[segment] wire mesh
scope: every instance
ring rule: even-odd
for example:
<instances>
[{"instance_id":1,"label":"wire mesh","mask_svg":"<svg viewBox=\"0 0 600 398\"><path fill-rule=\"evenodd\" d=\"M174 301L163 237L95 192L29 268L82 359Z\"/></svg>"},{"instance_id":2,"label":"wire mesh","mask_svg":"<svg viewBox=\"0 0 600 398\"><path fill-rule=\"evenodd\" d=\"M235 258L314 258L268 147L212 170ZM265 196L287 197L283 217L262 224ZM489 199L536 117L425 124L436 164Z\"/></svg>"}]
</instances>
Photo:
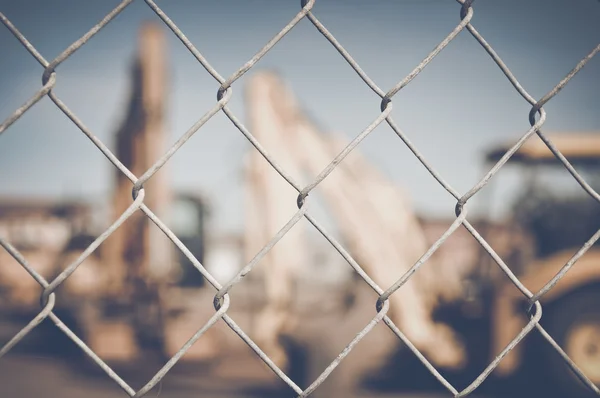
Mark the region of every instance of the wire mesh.
<instances>
[{"instance_id":1,"label":"wire mesh","mask_svg":"<svg viewBox=\"0 0 600 398\"><path fill-rule=\"evenodd\" d=\"M14 36L43 67L42 86L32 97L0 124L0 134L6 130L44 96L48 96L51 100L133 184L133 201L124 213L52 281L48 281L37 272L16 248L0 237L0 244L31 276L42 287L41 312L0 349L1 358L47 317L115 382L131 397L141 397L153 388L200 337L221 318L256 354L282 380L300 397L308 396L322 384L349 353L379 322L383 321L448 391L456 397L467 396L478 388L507 354L511 351L534 329L555 349L583 383L599 396L600 391L577 366L539 323L542 316L541 298L556 285L559 281L600 237L600 231L593 235L544 287L535 293L528 290L483 237L467 219L467 202L482 189L524 143L536 133L588 194L600 203L600 195L593 190L541 130L547 116L543 106L560 92L569 82L600 50L600 43L585 57L549 92L537 101L524 89L505 63L472 24L474 13L473 0L459 0L459 23L407 76L387 91L379 87L360 67L348 52L316 17L312 12L315 0L301 0L301 10L266 44L247 62L228 78L222 77L178 27L153 0L144 1L169 28L212 77L220 83L216 104L179 138L174 145L141 176L134 176L109 149L85 125L53 91L56 84L56 68L103 29L134 0L124 0L86 33L49 63L4 14L0 13L0 19ZM132 388L71 330L61 320L54 312L56 289L120 226L136 211L142 212L179 248L217 292L214 297L215 313L155 375L139 391ZM221 110L228 118L273 167L298 193L297 201L298 211L287 223L234 278L223 286L210 274L177 237L144 203L144 184L210 119ZM253 270L270 249L304 216L332 245L369 286L379 295L376 305L377 314L306 389L301 388L277 366L228 314L230 303L228 292ZM342 56L369 88L381 98L381 114L347 145L311 183L304 187L298 184L269 154L238 119L227 105L233 94L233 84L247 72L304 18L308 19ZM334 237L326 231L308 211L309 193L322 182L351 151L380 124L385 121L434 178L457 200L455 221L445 232L402 277L386 289L377 285ZM404 285L419 267L423 266L434 252L461 226L465 227L529 301L529 322L521 331L467 387L460 391L442 376L438 370L419 351L387 315L390 296ZM531 106L529 121L531 126L477 184L463 195L453 189L432 166L399 128L392 117L393 97L416 78L423 69L453 40L465 29L477 40L517 91Z\"/></svg>"}]
</instances>

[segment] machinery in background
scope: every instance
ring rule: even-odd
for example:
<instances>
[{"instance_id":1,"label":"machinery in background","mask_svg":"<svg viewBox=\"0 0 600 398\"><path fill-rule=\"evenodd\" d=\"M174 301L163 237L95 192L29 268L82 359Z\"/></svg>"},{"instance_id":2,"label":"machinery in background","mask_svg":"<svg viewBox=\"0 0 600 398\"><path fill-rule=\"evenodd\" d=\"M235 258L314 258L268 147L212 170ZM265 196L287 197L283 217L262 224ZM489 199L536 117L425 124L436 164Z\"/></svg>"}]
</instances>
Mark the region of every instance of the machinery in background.
<instances>
[{"instance_id":1,"label":"machinery in background","mask_svg":"<svg viewBox=\"0 0 600 398\"><path fill-rule=\"evenodd\" d=\"M171 335L178 332L173 320L182 314L172 315L167 305L172 289L203 286L204 280L190 262L144 213L138 211L101 244L58 289L55 313L103 359L109 362L129 361L139 357L140 353L154 353L160 358L170 357L174 350ZM133 183L119 170L115 170L115 187L109 213L101 223L94 223L93 216L99 210L95 205L81 201L66 202L6 200L0 203L0 232L43 276L50 280L81 255L104 229L121 215L132 202ZM135 176L141 176L164 152L166 147L164 123L167 76L165 37L160 25L145 23L140 30L138 53L133 64L130 100L125 119L116 135L116 156ZM170 227L199 262L204 261L205 249L204 221L206 214L206 204L202 197L193 193L173 192L168 180L168 169L162 168L145 185L145 205ZM0 309L7 319L27 319L39 312L40 287L6 251L0 250ZM179 337L174 344L184 344Z\"/></svg>"},{"instance_id":2,"label":"machinery in background","mask_svg":"<svg viewBox=\"0 0 600 398\"><path fill-rule=\"evenodd\" d=\"M483 252L478 261L447 263L434 256L399 290L390 297L390 316L411 341L436 367L458 373L465 369L477 376L527 324L526 299L473 238L475 250ZM591 197L566 197L555 181L554 197L543 190L543 175L562 165L542 141L533 137L509 161L505 167L522 166L528 189L516 203L512 217L502 223L483 218L471 221L529 290L536 292L552 279L587 240L600 234L600 204ZM427 242L422 225L411 208L406 195L369 164L356 148L308 195L308 201L322 198L347 250L373 279L385 289L400 278L425 252L432 241ZM265 72L254 75L248 85L247 101L249 108L250 130L279 165L302 187L313 181L348 143L339 136L321 133L299 108L290 92L275 74ZM600 386L600 311L595 304L600 298L600 251L595 244L541 300L544 310L541 324L593 383ZM258 268L267 282L267 303L259 317L256 334L268 353L285 365L285 355L277 340L294 328L294 317L290 302L296 281L305 269L314 272L305 256L308 251L303 229L308 224L300 222L271 249ZM246 224L247 262L297 211L295 198L299 195L253 148L248 165L248 220ZM551 346L534 331L501 361L494 376L517 375L521 364L537 361L536 373L540 371L568 396L586 397L587 390ZM600 168L600 134L557 134L550 137L561 152L593 184L600 187L597 175ZM510 146L500 146L487 154L486 162L495 162L509 150Z\"/></svg>"},{"instance_id":3,"label":"machinery in background","mask_svg":"<svg viewBox=\"0 0 600 398\"><path fill-rule=\"evenodd\" d=\"M514 155L505 166L517 168L525 188L515 202L511 223L521 238L513 240L512 255L504 259L525 287L535 294L554 278L589 239L597 239L600 232L600 203L578 186L571 192L561 182L560 177L567 177L572 186L575 182L561 163L540 139L532 137ZM540 324L593 383L600 387L600 309L597 305L600 301L600 250L596 241L540 300L543 310ZM481 292L486 291L490 301L492 344L489 361L502 350L527 324L527 300L500 270L487 253L483 253L478 283ZM552 346L534 330L501 361L496 372L505 377L523 372L542 373L543 383L551 382L568 397L596 396L583 385ZM549 135L549 139L597 192L600 188L600 133L576 134L565 133ZM488 163L496 163L511 146L500 146L489 152L486 159Z\"/></svg>"},{"instance_id":4,"label":"machinery in background","mask_svg":"<svg viewBox=\"0 0 600 398\"><path fill-rule=\"evenodd\" d=\"M152 351L163 360L172 356L202 326L213 309L201 310L195 304L210 303L214 292L193 265L140 210L103 243L58 289L56 312L105 361L130 361ZM524 298L485 253L477 262L465 257L463 247L434 255L390 299L390 317L421 352L438 368L457 370L487 365L520 331L527 322ZM444 226L432 240L416 215L405 193L386 178L355 149L309 194L308 201L323 203L334 222L339 239L355 260L385 290L405 273L450 224ZM286 370L292 365L282 337L294 334L298 323L297 300L315 298L304 303L313 315L320 306L322 294L334 293L341 303L353 276L350 268L332 278L339 287L318 290L327 263L309 254L311 245L304 228L309 225L322 227L319 219L301 219L230 294L244 294L244 300L235 300L241 326L276 363ZM539 290L600 227L599 205L560 200L540 200L538 185L533 183L508 222L472 221L530 291ZM285 171L303 187L315 178L347 144L341 136L320 131L299 107L290 91L276 74L264 72L251 76L246 95L250 131ZM77 202L60 204L17 201L0 203L0 232L49 280L77 258L107 226L91 230L91 206ZM600 386L600 315L594 304L600 299L600 251L594 245L541 300L545 310L541 323L592 381ZM165 151L164 123L166 86L165 44L159 27L148 23L142 28L127 116L117 135L117 156L136 177L145 172ZM297 193L253 147L245 165L246 203L243 243L235 239L222 250L232 253L243 244L245 264L297 213ZM201 264L207 256L206 203L198 194L173 192L164 167L145 184L145 205L168 225ZM10 317L29 319L39 311L40 286L3 249L0 254L0 311ZM535 339L536 330L501 361L496 373L505 376L514 375L531 360L545 359L537 367L574 397L576 389L585 397L585 390L550 346ZM568 135L552 137L561 152L577 167L597 173L600 166L600 134L581 136ZM507 163L540 172L559 164L550 152L531 138ZM195 343L183 360L212 358L232 344L215 341L216 326ZM109 220L115 220L131 203L133 183L117 171ZM509 148L501 146L488 154L487 161L497 161ZM301 283L312 288L309 294L298 294ZM443 316L453 306L461 309L451 317ZM540 350L541 355L525 355L532 350Z\"/></svg>"},{"instance_id":5,"label":"machinery in background","mask_svg":"<svg viewBox=\"0 0 600 398\"><path fill-rule=\"evenodd\" d=\"M428 245L423 229L405 193L367 161L356 147L308 197L309 202L321 197L347 249L365 271L382 289L387 289L396 281L426 252ZM247 89L250 131L281 167L302 187L314 180L348 143L339 135L321 132L299 107L289 89L275 73L261 72L253 75ZM389 315L418 349L426 353L435 365L461 368L467 359L464 344L448 325L433 318L433 314L441 301L450 301L461 295L463 278L469 270L469 264L457 264L452 268L446 267L432 257L405 285L391 296ZM313 264L306 257L310 250L306 239L305 220L301 220L263 258L256 270L263 276L266 286L266 305L259 314L255 332L259 344L279 365L286 367L287 361L279 340L281 335L292 333L295 323L292 307L292 299L296 281L311 273L320 274L319 265ZM247 163L247 220L245 224L246 260L250 260L297 212L296 201L298 194L253 147Z\"/></svg>"}]
</instances>

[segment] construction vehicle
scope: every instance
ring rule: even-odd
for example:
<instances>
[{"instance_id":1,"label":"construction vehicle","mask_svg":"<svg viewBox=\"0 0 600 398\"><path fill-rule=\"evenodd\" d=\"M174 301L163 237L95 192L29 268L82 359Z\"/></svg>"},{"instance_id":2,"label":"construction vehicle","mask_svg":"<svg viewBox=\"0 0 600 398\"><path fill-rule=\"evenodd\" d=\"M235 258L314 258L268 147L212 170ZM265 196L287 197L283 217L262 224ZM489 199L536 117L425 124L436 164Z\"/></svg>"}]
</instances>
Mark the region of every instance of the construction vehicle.
<instances>
[{"instance_id":1,"label":"construction vehicle","mask_svg":"<svg viewBox=\"0 0 600 398\"><path fill-rule=\"evenodd\" d=\"M597 243L600 226L600 204L580 187L542 140L534 136L519 149L501 169L515 171L521 186L508 217L498 221L489 217L501 175L496 175L478 196L485 199L476 203L489 215L471 219L471 223L528 290L535 294L554 278L589 240L587 250L540 300L543 309L540 324L594 385L600 386L600 311L596 306L600 299L600 249ZM530 319L530 303L489 254L473 237L467 236L471 241L471 248L465 245L464 250L477 250L479 254L466 273L460 274L462 292L436 309L437 315L446 321L467 344L467 364L464 368L436 366L459 385L468 385L494 360L525 327ZM484 387L486 394L502 397L517 391L527 394L551 391L562 396L587 398L596 395L571 371L564 358L534 329L502 359L490 377L491 383ZM600 187L598 172L600 168L600 133L554 133L547 136L597 193ZM396 388L397 375L406 370L402 357L377 368L371 385L387 385ZM511 148L513 142L493 148L485 154L484 170L488 170ZM469 234L458 229L454 234Z\"/></svg>"},{"instance_id":2,"label":"construction vehicle","mask_svg":"<svg viewBox=\"0 0 600 398\"><path fill-rule=\"evenodd\" d=\"M441 265L442 259L433 257L391 298L390 316L413 343L436 367L456 372L465 369L476 375L502 351L527 323L526 300L484 250L472 239L483 255L476 261ZM407 196L373 168L355 148L309 196L321 195L349 252L372 278L385 289L401 277L427 249L422 227L407 200ZM530 291L538 292L600 227L600 205L593 200L590 206L566 202L557 207L548 202L544 211L523 210L527 200L519 200L512 218L505 222L493 222L485 218L472 222ZM290 92L274 73L256 73L247 87L251 131L278 164L302 187L312 181L347 144L339 135L322 133L299 107ZM591 303L600 295L600 269L593 266L600 261L600 251L592 247L541 301L544 309L542 324L588 377L596 384L600 384L599 313ZM267 304L257 323L259 340L273 357L286 364L281 346L277 347L277 336L290 332L294 324L290 302L294 285L292 281L305 266L306 241L299 223L259 263L267 283ZM296 213L295 200L298 193L253 149L248 169L248 216L253 218L246 225L247 261ZM526 360L544 358L538 366L570 396L585 395L585 389L549 344L539 344L536 330L502 360L494 375L502 377L517 374ZM551 139L575 167L588 171L592 181L600 163L600 135L552 135ZM561 164L540 140L531 139L511 158L506 167L520 165L537 173L523 173L537 182L536 175ZM502 146L487 154L487 162L497 161L510 147ZM524 196L532 201L539 184L530 182ZM564 218L551 217L558 209L565 214ZM541 348L541 357L528 352ZM544 219L549 220L546 230L541 226ZM578 217L576 222L568 222L569 217ZM563 228L564 235L555 234ZM538 250L545 244L546 251ZM578 210L578 216L569 214Z\"/></svg>"},{"instance_id":3,"label":"construction vehicle","mask_svg":"<svg viewBox=\"0 0 600 398\"><path fill-rule=\"evenodd\" d=\"M178 337L170 344L179 315L170 314L166 303L171 290L189 287L198 288L204 284L204 279L191 263L141 211L137 211L119 228L102 243L57 290L57 300L54 312L102 359L109 362L131 361L141 354L154 353L160 358L170 357L186 339ZM97 223L92 215L101 214L97 205L80 201L53 201L3 200L0 204L0 231L3 237L19 251L41 275L50 281L83 253L106 228L130 206L133 184L120 170L115 170L114 190L108 213ZM159 24L147 23L140 30L138 52L133 63L129 104L116 137L116 156L135 175L140 176L166 151L164 121L167 72L164 34ZM204 219L206 214L206 201L194 192L172 192L165 166L145 184L146 195L144 203L167 224L199 261L203 262L205 253ZM4 319L20 323L40 312L39 299L42 289L5 250L0 252L0 308ZM46 320L43 332L58 330Z\"/></svg>"},{"instance_id":4,"label":"construction vehicle","mask_svg":"<svg viewBox=\"0 0 600 398\"><path fill-rule=\"evenodd\" d=\"M514 240L512 255L504 259L525 287L535 294L552 280L589 239L597 239L600 226L600 204L577 186L575 191L565 188L564 176L574 185L574 181L561 163L540 139L532 136L510 159L504 167L508 169L517 167L526 188L515 202L511 222L519 231L518 238ZM595 243L540 300L543 310L540 323L588 378L596 385L600 387L600 310L596 305L600 300L600 248ZM579 380L552 346L535 329L501 361L496 371L497 376L505 377L534 370L541 373L545 384L553 383L555 388L570 397L585 397L595 395ZM503 274L487 254L483 254L480 268L488 270L479 274L479 286L491 299L492 345L490 355L496 355L518 334L528 321L526 298ZM596 192L600 187L598 176L600 169L600 133L578 134L550 134L549 138ZM492 149L486 156L488 164L497 162L509 149L509 144Z\"/></svg>"},{"instance_id":5,"label":"construction vehicle","mask_svg":"<svg viewBox=\"0 0 600 398\"><path fill-rule=\"evenodd\" d=\"M308 197L309 201L322 199L349 253L384 291L401 277L428 249L423 230L405 193L387 179L361 155L356 147ZM250 131L278 164L302 186L311 182L347 145L342 135L322 132L298 105L289 89L277 74L265 71L253 75L247 87ZM433 257L399 290L391 296L389 315L413 343L438 366L461 367L466 359L463 343L448 325L433 319L433 313L440 302L457 298L462 289L461 282L469 270L460 264L449 270ZM290 333L296 323L292 309L295 281L302 278L302 272L320 274L321 263L312 266L306 256L310 249L306 239L306 223L298 222L268 253L256 268L266 281L266 305L259 315L254 334L259 345L283 368L288 364L277 336ZM245 226L247 262L297 213L296 200L298 193L253 148L247 166L247 222ZM339 284L348 283L347 279L340 279ZM349 274L352 268L346 264Z\"/></svg>"}]
</instances>

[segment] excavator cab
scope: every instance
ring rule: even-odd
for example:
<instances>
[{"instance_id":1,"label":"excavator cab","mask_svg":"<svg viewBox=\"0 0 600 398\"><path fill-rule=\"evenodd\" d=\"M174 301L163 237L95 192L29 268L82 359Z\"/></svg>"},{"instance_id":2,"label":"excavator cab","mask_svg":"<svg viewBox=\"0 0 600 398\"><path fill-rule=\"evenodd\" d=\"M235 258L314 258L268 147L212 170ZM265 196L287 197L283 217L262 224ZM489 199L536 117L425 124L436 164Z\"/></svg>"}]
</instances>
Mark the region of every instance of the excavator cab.
<instances>
[{"instance_id":1,"label":"excavator cab","mask_svg":"<svg viewBox=\"0 0 600 398\"><path fill-rule=\"evenodd\" d=\"M596 240L600 235L600 206L597 193L600 189L600 132L588 134L557 134L548 136L550 140L589 185L587 192L575 183L573 177L567 173L563 164L538 137L532 137L512 156L503 168L516 168L525 186L514 202L507 224L513 229L511 246L502 258L524 285L534 294L544 288L581 249L585 243L588 249L540 300L544 311L540 323L581 370L596 386L600 386L600 306L600 246ZM490 360L500 353L529 321L526 310L529 301L491 260L490 255L482 250L481 272L483 285L491 286L491 341ZM504 376L516 375L523 366L537 371L546 381L556 383L556 388L571 397L586 397L596 395L579 380L552 346L535 329L498 365L497 374ZM511 148L512 144L497 147L486 154L487 170ZM483 229L484 238L494 247L491 228Z\"/></svg>"},{"instance_id":2,"label":"excavator cab","mask_svg":"<svg viewBox=\"0 0 600 398\"><path fill-rule=\"evenodd\" d=\"M181 193L176 197L172 207L173 211L174 232L182 242L200 263L204 263L205 247L205 228L206 208L205 201L198 195L185 193ZM198 288L205 285L205 279L183 252L176 250L179 267L178 272L177 285L183 287L194 287Z\"/></svg>"}]
</instances>

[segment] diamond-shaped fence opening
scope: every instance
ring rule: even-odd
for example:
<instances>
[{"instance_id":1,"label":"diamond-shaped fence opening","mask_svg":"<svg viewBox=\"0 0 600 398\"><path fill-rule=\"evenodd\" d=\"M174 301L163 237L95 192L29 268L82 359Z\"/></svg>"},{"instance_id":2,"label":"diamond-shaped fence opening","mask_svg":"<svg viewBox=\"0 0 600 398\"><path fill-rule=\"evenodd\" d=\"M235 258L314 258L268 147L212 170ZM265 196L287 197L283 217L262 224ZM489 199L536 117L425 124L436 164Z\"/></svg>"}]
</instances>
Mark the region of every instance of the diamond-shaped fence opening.
<instances>
[{"instance_id":1,"label":"diamond-shaped fence opening","mask_svg":"<svg viewBox=\"0 0 600 398\"><path fill-rule=\"evenodd\" d=\"M157 385L197 340L201 339L217 322L222 321L298 396L307 396L316 391L361 340L379 323L386 325L448 392L457 397L468 395L477 389L507 355L530 333L538 333L545 341L593 392L600 394L598 389L540 324L543 309L540 300L575 266L575 262L598 240L600 233L596 233L539 291L529 291L468 218L469 202L533 135L537 135L585 191L598 202L600 196L583 178L542 131L547 116L543 107L600 51L600 44L575 65L571 72L544 96L537 100L529 94L490 45L472 24L475 13L472 0L458 0L456 25L416 67L392 87L382 88L366 74L343 46L312 12L315 0L303 1L297 14L291 16L282 29L249 60L230 76L223 77L202 54L200 46L196 47L153 0L145 0L146 4L175 35L209 74L220 84L213 107L200 116L196 123L180 135L174 145L139 169L129 167L103 143L53 91L60 75L59 66L87 42L106 28L133 0L124 0L78 40L71 44L53 60L47 61L6 16L0 12L1 22L43 67L41 88L0 124L0 134L8 129L39 100L47 96L93 143L132 185L132 199L119 213L114 215L114 222L81 250L80 255L69 260L53 280L46 280L9 241L0 238L0 244L42 288L40 312L0 349L0 358L6 354L45 319L49 319L116 383L130 396L143 396ZM150 220L177 248L214 289L214 314L197 325L181 348L167 360L163 367L137 391L127 384L121 376L101 359L81 338L64 324L54 311L60 286L72 276L86 259L127 220L134 216ZM268 241L235 276L225 283L219 283L153 209L143 185L152 183L156 174L170 159L209 120L219 112L223 113L268 163L298 194L293 203L297 208L292 217L281 224L276 234L265 237ZM300 386L286 374L234 319L230 312L231 297L227 294L251 274L302 218L306 219L344 258L365 283L378 294L371 320L317 376L306 385ZM329 155L329 163L313 173L315 177L306 184L300 184L289 170L274 160L278 156L267 151L252 130L246 127L227 105L236 90L236 82L275 46L297 23L306 18L323 35L369 88L381 98L381 113L367 125L357 127L350 142L339 147ZM381 124L388 124L436 181L456 200L456 219L445 231L441 232L432 245L419 253L420 257L399 279L376 282L371 278L372 269L364 267L349 254L341 243L323 228L310 211L311 192L325 180L364 139ZM506 151L480 181L465 193L459 193L445 181L443 174L437 171L410 141L410 134L400 130L393 117L393 98L416 78L457 35L469 32L497 65L515 89L531 106L529 117L531 127ZM478 376L460 389L445 379L428 358L411 340L388 314L391 299L420 268L426 268L429 259L456 230L465 228L519 291L527 305L528 321Z\"/></svg>"}]
</instances>

